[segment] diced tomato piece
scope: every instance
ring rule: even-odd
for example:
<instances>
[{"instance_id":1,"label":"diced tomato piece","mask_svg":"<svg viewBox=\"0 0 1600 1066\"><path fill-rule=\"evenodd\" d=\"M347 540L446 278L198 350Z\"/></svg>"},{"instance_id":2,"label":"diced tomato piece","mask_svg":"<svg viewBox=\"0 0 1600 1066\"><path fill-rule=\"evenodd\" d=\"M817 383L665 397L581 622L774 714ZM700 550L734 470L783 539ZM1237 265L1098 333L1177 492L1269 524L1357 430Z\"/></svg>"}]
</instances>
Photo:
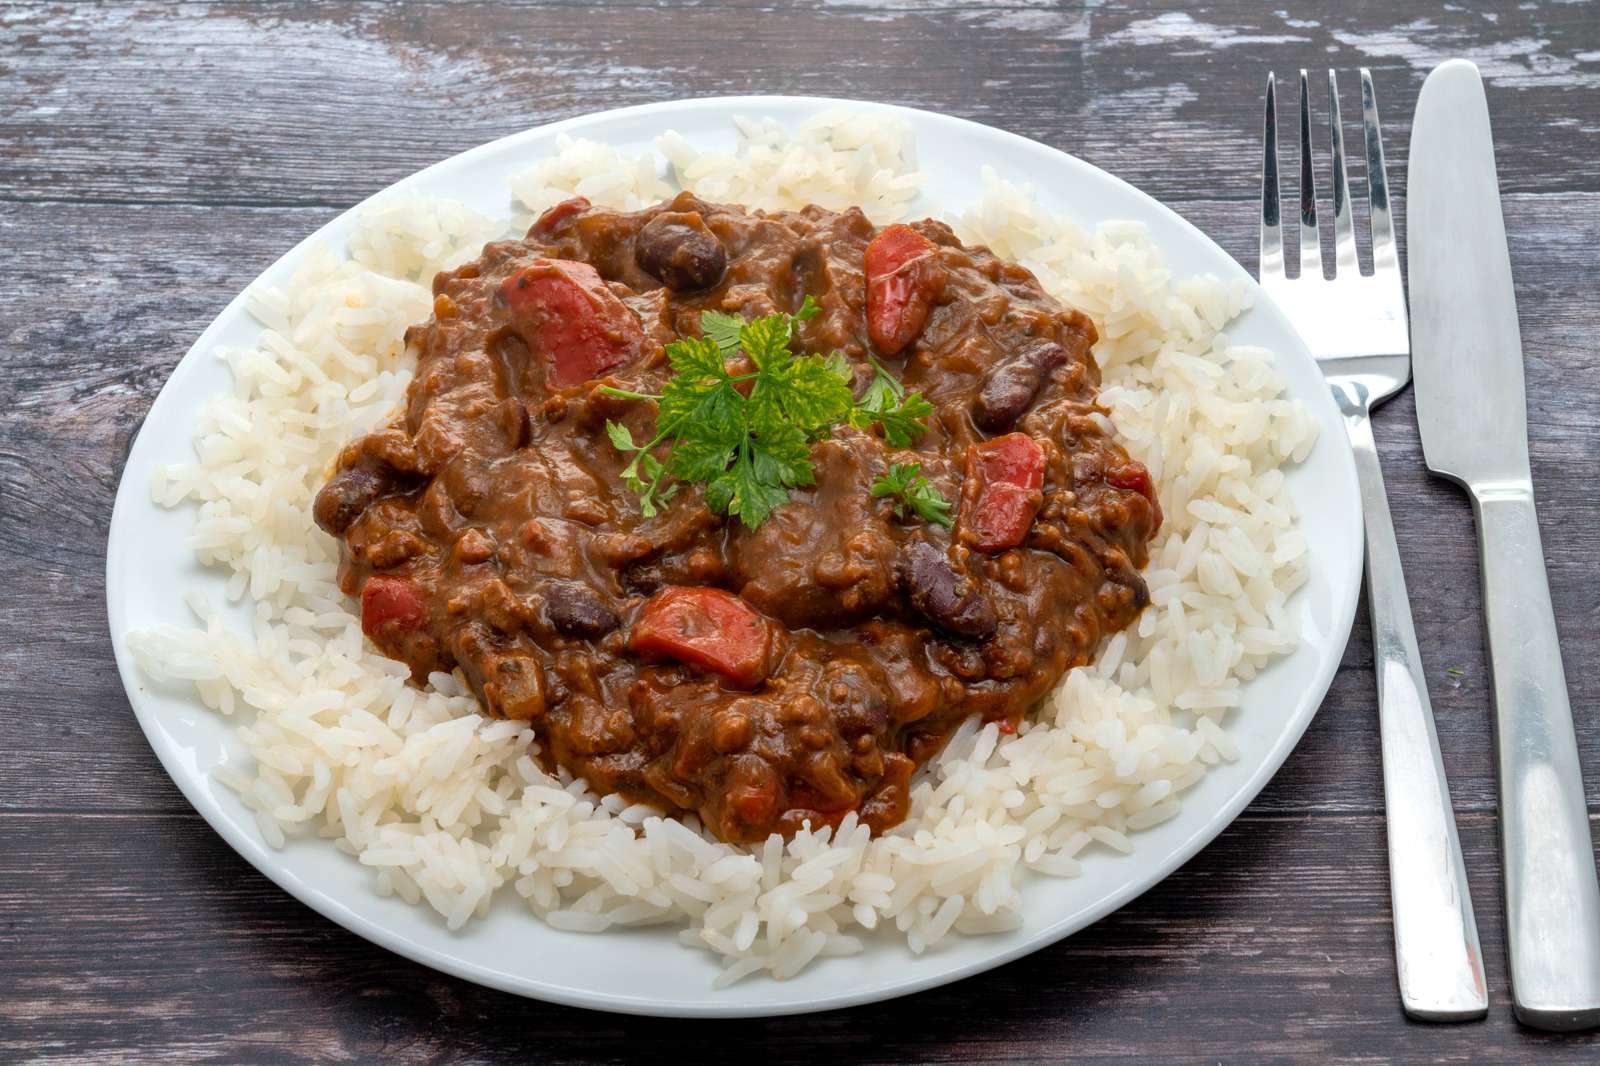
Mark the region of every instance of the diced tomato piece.
<instances>
[{"instance_id":1,"label":"diced tomato piece","mask_svg":"<svg viewBox=\"0 0 1600 1066\"><path fill-rule=\"evenodd\" d=\"M1041 491L1045 464L1044 451L1034 439L1019 431L969 448L966 463L966 481L963 488L961 522L964 537L980 551L999 552L1021 545L1043 500Z\"/></svg>"},{"instance_id":2,"label":"diced tomato piece","mask_svg":"<svg viewBox=\"0 0 1600 1066\"><path fill-rule=\"evenodd\" d=\"M776 812L777 796L773 790L746 786L731 790L728 797L728 805L745 825L758 828L768 826Z\"/></svg>"},{"instance_id":3,"label":"diced tomato piece","mask_svg":"<svg viewBox=\"0 0 1600 1066\"><path fill-rule=\"evenodd\" d=\"M1007 483L999 483L990 486L983 491L980 504L964 523L973 539L974 546L980 551L998 553L1021 545L1041 503L1039 494Z\"/></svg>"},{"instance_id":4,"label":"diced tomato piece","mask_svg":"<svg viewBox=\"0 0 1600 1066\"><path fill-rule=\"evenodd\" d=\"M637 654L666 656L719 673L740 686L753 687L766 677L770 669L774 641L771 623L738 597L723 590L703 587L670 586L655 595L645 606L631 631L630 648Z\"/></svg>"},{"instance_id":5,"label":"diced tomato piece","mask_svg":"<svg viewBox=\"0 0 1600 1066\"><path fill-rule=\"evenodd\" d=\"M588 264L565 260L539 258L506 279L501 290L512 312L513 325L530 347L547 361L549 383L557 389L584 382L607 370L636 360L644 340L639 320Z\"/></svg>"},{"instance_id":6,"label":"diced tomato piece","mask_svg":"<svg viewBox=\"0 0 1600 1066\"><path fill-rule=\"evenodd\" d=\"M377 637L381 629L403 632L415 630L421 627L427 615L422 592L414 582L404 578L387 575L375 575L368 578L362 590L362 629L369 637Z\"/></svg>"},{"instance_id":7,"label":"diced tomato piece","mask_svg":"<svg viewBox=\"0 0 1600 1066\"><path fill-rule=\"evenodd\" d=\"M1153 492L1153 483L1147 467L1135 461L1131 461L1124 466L1114 468L1105 472L1104 479L1107 483L1124 490L1137 492L1148 497Z\"/></svg>"},{"instance_id":8,"label":"diced tomato piece","mask_svg":"<svg viewBox=\"0 0 1600 1066\"><path fill-rule=\"evenodd\" d=\"M1105 483L1117 488L1138 493L1146 498L1151 504L1154 514L1154 525L1152 533L1159 530L1163 520L1163 514L1150 473L1145 465L1130 459L1126 465L1108 470L1104 476Z\"/></svg>"},{"instance_id":9,"label":"diced tomato piece","mask_svg":"<svg viewBox=\"0 0 1600 1066\"><path fill-rule=\"evenodd\" d=\"M1032 437L1020 432L1014 432L973 447L968 463L975 456L984 477L989 483L1004 482L1029 490L1039 489L1042 485L1045 461L1043 449Z\"/></svg>"},{"instance_id":10,"label":"diced tomato piece","mask_svg":"<svg viewBox=\"0 0 1600 1066\"><path fill-rule=\"evenodd\" d=\"M892 355L902 350L921 333L932 307L945 287L946 273L933 242L908 226L896 224L881 230L868 245L863 256L866 277L868 333L872 342L882 353Z\"/></svg>"},{"instance_id":11,"label":"diced tomato piece","mask_svg":"<svg viewBox=\"0 0 1600 1066\"><path fill-rule=\"evenodd\" d=\"M586 197L576 196L560 202L544 211L529 230L529 236L540 236L552 234L568 218L581 213L592 205Z\"/></svg>"}]
</instances>

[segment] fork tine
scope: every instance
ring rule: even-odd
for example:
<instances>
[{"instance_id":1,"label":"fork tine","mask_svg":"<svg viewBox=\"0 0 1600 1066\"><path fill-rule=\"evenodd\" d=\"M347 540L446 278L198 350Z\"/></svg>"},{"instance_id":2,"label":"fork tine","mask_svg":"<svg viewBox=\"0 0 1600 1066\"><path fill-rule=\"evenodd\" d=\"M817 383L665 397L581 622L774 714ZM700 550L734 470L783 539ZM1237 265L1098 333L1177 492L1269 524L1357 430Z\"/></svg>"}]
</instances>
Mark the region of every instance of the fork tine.
<instances>
[{"instance_id":1,"label":"fork tine","mask_svg":"<svg viewBox=\"0 0 1600 1066\"><path fill-rule=\"evenodd\" d=\"M1262 202L1258 277L1264 281L1271 277L1282 279L1285 273L1283 255L1277 141L1277 124L1275 94L1275 75L1269 72L1265 101L1264 140L1264 153L1262 169Z\"/></svg>"},{"instance_id":2,"label":"fork tine","mask_svg":"<svg viewBox=\"0 0 1600 1066\"><path fill-rule=\"evenodd\" d=\"M1300 278L1322 277L1321 250L1316 208L1316 195L1313 166L1308 81L1307 70L1301 69L1299 73L1300 89L1300 129L1301 133L1300 202Z\"/></svg>"},{"instance_id":3,"label":"fork tine","mask_svg":"<svg viewBox=\"0 0 1600 1066\"><path fill-rule=\"evenodd\" d=\"M1362 100L1370 206L1370 224L1373 247L1373 263L1375 272L1386 269L1398 270L1398 257L1389 202L1384 152L1372 78L1369 68L1362 67L1360 71L1362 82Z\"/></svg>"},{"instance_id":4,"label":"fork tine","mask_svg":"<svg viewBox=\"0 0 1600 1066\"><path fill-rule=\"evenodd\" d=\"M1334 230L1336 250L1335 276L1342 272L1353 271L1359 272L1356 243L1349 201L1340 104L1335 70L1328 69L1328 84L1330 103L1329 123L1333 157L1332 168L1334 215Z\"/></svg>"}]
</instances>

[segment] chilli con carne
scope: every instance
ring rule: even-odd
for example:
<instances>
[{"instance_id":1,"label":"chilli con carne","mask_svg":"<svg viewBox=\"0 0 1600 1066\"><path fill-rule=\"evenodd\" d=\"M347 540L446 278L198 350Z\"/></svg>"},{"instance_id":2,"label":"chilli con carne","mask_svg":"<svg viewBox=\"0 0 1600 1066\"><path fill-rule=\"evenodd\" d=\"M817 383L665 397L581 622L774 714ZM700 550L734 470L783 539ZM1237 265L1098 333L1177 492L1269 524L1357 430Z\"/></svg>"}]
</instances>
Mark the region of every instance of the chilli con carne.
<instances>
[{"instance_id":1,"label":"chilli con carne","mask_svg":"<svg viewBox=\"0 0 1600 1066\"><path fill-rule=\"evenodd\" d=\"M1089 662L1102 638L1134 620L1149 598L1139 571L1161 518L1149 473L1112 438L1097 398L1093 324L1047 296L1029 271L961 243L938 221L875 228L859 210L761 213L684 196L631 214L570 200L544 213L524 239L489 244L478 259L435 278L433 316L406 334L419 359L403 412L392 425L349 443L314 504L316 522L342 541L341 587L360 598L364 632L422 683L431 671L459 668L489 713L531 723L545 758L607 792L699 817L721 839L745 842L836 822L853 809L876 831L906 817L911 775L973 713L1009 729L1069 668ZM701 334L705 311L751 319L799 312L809 297L817 313L792 320L794 352L827 356L859 400L874 388L926 398L911 434L850 417L811 434L809 465L752 528L693 479L648 506L622 476L634 459L616 440L655 441L656 398L673 375L666 346Z\"/></svg>"}]
</instances>

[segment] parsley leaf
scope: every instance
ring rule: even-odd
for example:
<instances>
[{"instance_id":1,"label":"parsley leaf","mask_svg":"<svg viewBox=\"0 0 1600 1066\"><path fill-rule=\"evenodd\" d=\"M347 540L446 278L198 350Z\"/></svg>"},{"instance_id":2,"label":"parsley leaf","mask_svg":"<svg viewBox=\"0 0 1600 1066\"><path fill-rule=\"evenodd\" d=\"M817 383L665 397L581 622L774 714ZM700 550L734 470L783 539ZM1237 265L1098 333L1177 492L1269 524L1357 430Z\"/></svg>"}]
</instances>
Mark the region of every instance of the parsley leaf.
<instances>
[{"instance_id":1,"label":"parsley leaf","mask_svg":"<svg viewBox=\"0 0 1600 1066\"><path fill-rule=\"evenodd\" d=\"M648 445L636 445L629 430L614 422L605 427L614 448L635 456L621 476L630 489L640 495L642 512L650 518L679 486L662 486L667 477L705 484L707 504L715 511L737 517L750 529L758 528L787 498L790 489L815 483L809 446L850 415L854 405L848 368L841 357L802 355L790 350L795 322L819 313L809 296L795 315L777 314L750 321L711 310L701 314L702 337L676 339L665 348L673 374L657 396L603 386L601 391L626 398L657 401L657 435ZM734 374L727 365L742 352L753 370ZM651 450L664 441L670 446L660 459Z\"/></svg>"},{"instance_id":2,"label":"parsley leaf","mask_svg":"<svg viewBox=\"0 0 1600 1066\"><path fill-rule=\"evenodd\" d=\"M922 519L949 528L955 524L950 512L952 506L921 473L921 463L891 463L888 470L874 481L869 494L874 498L895 497L894 511L899 518L908 519L913 512Z\"/></svg>"},{"instance_id":3,"label":"parsley leaf","mask_svg":"<svg viewBox=\"0 0 1600 1066\"><path fill-rule=\"evenodd\" d=\"M708 486L708 501L714 508L739 517L748 528L755 529L767 520L772 511L786 503L790 488L814 484L809 445L797 428L781 425L770 427L762 438L748 437L739 446L732 467Z\"/></svg>"},{"instance_id":4,"label":"parsley leaf","mask_svg":"<svg viewBox=\"0 0 1600 1066\"><path fill-rule=\"evenodd\" d=\"M826 357L792 351L797 323L820 314L820 307L808 295L795 315L777 314L749 320L709 309L701 314L701 337L681 337L665 347L672 373L658 396L603 386L600 391L614 396L657 402L656 436L640 446L626 427L609 421L605 429L614 448L634 456L620 476L639 497L642 514L653 518L684 482L705 484L707 505L716 512L737 517L747 528L756 529L788 499L789 490L816 483L810 446L843 422L865 429L878 423L891 447L906 447L925 430L933 408L920 393L909 393L874 359L875 379L860 403L853 398L851 367L839 352ZM909 507L927 520L949 525L949 506L912 464L903 487L872 495L898 495L897 513ZM659 457L655 450L664 443L668 449Z\"/></svg>"},{"instance_id":5,"label":"parsley leaf","mask_svg":"<svg viewBox=\"0 0 1600 1066\"><path fill-rule=\"evenodd\" d=\"M860 406L868 411L877 412L896 404L905 396L904 386L870 354L867 357L875 372L874 380L863 395Z\"/></svg>"},{"instance_id":6,"label":"parsley leaf","mask_svg":"<svg viewBox=\"0 0 1600 1066\"><path fill-rule=\"evenodd\" d=\"M739 352L741 331L745 323L743 318L714 310L705 310L701 317L701 327L704 337L713 341L726 359L735 357Z\"/></svg>"},{"instance_id":7,"label":"parsley leaf","mask_svg":"<svg viewBox=\"0 0 1600 1066\"><path fill-rule=\"evenodd\" d=\"M877 413L876 419L883 428L885 440L891 447L906 448L928 428L926 419L933 414L933 406L918 391L905 396L897 405Z\"/></svg>"},{"instance_id":8,"label":"parsley leaf","mask_svg":"<svg viewBox=\"0 0 1600 1066\"><path fill-rule=\"evenodd\" d=\"M788 346L793 333L791 323L788 315L773 315L747 321L742 326L739 339L741 348L759 372L778 368L794 357Z\"/></svg>"},{"instance_id":9,"label":"parsley leaf","mask_svg":"<svg viewBox=\"0 0 1600 1066\"><path fill-rule=\"evenodd\" d=\"M875 378L850 416L851 424L864 429L876 423L882 426L885 440L891 447L906 448L928 428L926 420L933 412L933 407L920 392L907 393L899 381L870 354L866 356L875 370Z\"/></svg>"},{"instance_id":10,"label":"parsley leaf","mask_svg":"<svg viewBox=\"0 0 1600 1066\"><path fill-rule=\"evenodd\" d=\"M621 474L625 484L640 497L642 515L652 517L677 493L678 485L662 486L667 472L665 467L649 450L662 440L661 435L644 446L635 445L630 431L619 423L608 421L605 428L608 436L615 447L622 451L634 453L634 458Z\"/></svg>"},{"instance_id":11,"label":"parsley leaf","mask_svg":"<svg viewBox=\"0 0 1600 1066\"><path fill-rule=\"evenodd\" d=\"M742 333L748 322L745 318L715 310L705 310L701 316L702 335L715 343L726 360L738 356L743 340ZM820 308L811 296L807 295L803 300L801 308L792 316L768 316L768 318L784 318L794 321L804 321L820 314ZM785 325L792 335L792 327L788 321Z\"/></svg>"},{"instance_id":12,"label":"parsley leaf","mask_svg":"<svg viewBox=\"0 0 1600 1066\"><path fill-rule=\"evenodd\" d=\"M853 396L847 376L841 376L821 357L811 355L773 360L759 371L749 400L763 421L782 421L796 427L810 440L821 439L833 426L846 419L853 407Z\"/></svg>"},{"instance_id":13,"label":"parsley leaf","mask_svg":"<svg viewBox=\"0 0 1600 1066\"><path fill-rule=\"evenodd\" d=\"M665 350L675 374L664 386L659 400L658 431L665 436L703 435L708 431L739 424L738 410L747 402L738 391L716 343L705 338L683 338L668 344Z\"/></svg>"},{"instance_id":14,"label":"parsley leaf","mask_svg":"<svg viewBox=\"0 0 1600 1066\"><path fill-rule=\"evenodd\" d=\"M631 432L624 425L608 420L605 427L608 436L614 447L621 451L630 452L638 451L638 447L634 443Z\"/></svg>"}]
</instances>

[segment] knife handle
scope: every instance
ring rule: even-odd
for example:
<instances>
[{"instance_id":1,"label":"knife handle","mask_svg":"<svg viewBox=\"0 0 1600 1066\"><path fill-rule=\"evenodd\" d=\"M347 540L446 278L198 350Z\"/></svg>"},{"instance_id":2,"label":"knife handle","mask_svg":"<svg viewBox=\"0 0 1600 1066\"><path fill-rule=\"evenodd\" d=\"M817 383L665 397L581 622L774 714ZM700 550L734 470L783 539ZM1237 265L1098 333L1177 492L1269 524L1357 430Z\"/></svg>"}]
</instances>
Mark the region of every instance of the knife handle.
<instances>
[{"instance_id":1,"label":"knife handle","mask_svg":"<svg viewBox=\"0 0 1600 1066\"><path fill-rule=\"evenodd\" d=\"M1600 1025L1600 892L1570 707L1530 481L1471 487L1480 541L1483 593L1495 706L1508 943L1515 1014L1524 1025L1566 1031Z\"/></svg>"},{"instance_id":2,"label":"knife handle","mask_svg":"<svg viewBox=\"0 0 1600 1066\"><path fill-rule=\"evenodd\" d=\"M1402 1004L1408 1016L1423 1021L1457 1021L1483 1017L1487 1012L1487 993L1480 946L1452 806L1414 630L1405 581L1364 395L1358 397L1335 385L1355 455L1365 523L1367 592L1373 635L1384 785L1385 813L1396 958Z\"/></svg>"}]
</instances>

